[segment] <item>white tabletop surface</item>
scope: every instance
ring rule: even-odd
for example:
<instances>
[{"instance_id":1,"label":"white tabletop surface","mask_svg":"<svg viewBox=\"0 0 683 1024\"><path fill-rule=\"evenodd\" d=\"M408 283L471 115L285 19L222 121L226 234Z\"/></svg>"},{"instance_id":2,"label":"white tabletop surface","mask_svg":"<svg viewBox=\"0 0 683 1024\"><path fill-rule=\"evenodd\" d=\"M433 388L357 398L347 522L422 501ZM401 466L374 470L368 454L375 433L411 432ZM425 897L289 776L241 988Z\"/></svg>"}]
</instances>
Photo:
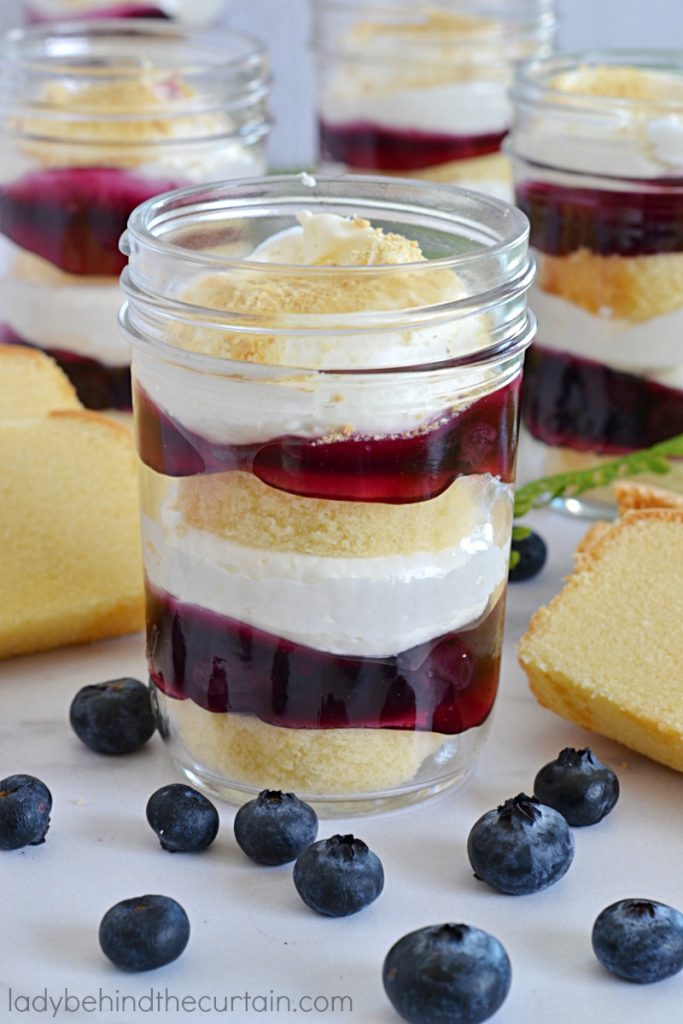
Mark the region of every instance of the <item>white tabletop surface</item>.
<instances>
[{"instance_id":1,"label":"white tabletop surface","mask_svg":"<svg viewBox=\"0 0 683 1024\"><path fill-rule=\"evenodd\" d=\"M506 945L514 970L509 998L494 1019L501 1024L681 1024L683 975L652 986L630 985L610 977L593 958L590 941L591 924L602 907L623 897L648 897L683 907L683 829L680 824L683 778L599 736L587 734L537 705L514 658L514 647L532 612L558 590L572 550L586 525L552 513L537 513L533 519L550 544L550 563L537 580L511 587L501 687L491 734L476 771L463 788L419 807L381 817L321 822L320 837L353 830L383 858L386 888L375 904L350 919L319 918L302 904L291 882L291 868L261 869L243 857L232 836L233 808L221 806L222 831L209 851L198 855L168 855L145 822L146 799L159 786L176 778L157 736L137 755L121 759L102 758L88 751L69 730L67 709L76 690L85 684L127 674L144 678L143 640L140 636L6 662L0 668L0 776L23 771L41 777L54 794L52 822L46 844L0 855L0 1023L37 1024L45 1020L137 1024L146 1021L266 1021L284 1024L301 1020L381 1024L399 1021L383 995L381 963L392 942L416 927L448 921L469 923L493 933ZM467 832L479 815L522 790L530 790L537 769L567 746L589 746L619 773L622 795L613 813L598 826L576 831L576 856L569 873L548 891L524 898L500 895L474 879L466 855ZM193 926L189 946L177 962L154 972L135 976L118 972L101 954L97 938L100 917L116 901L150 892L171 895L184 905ZM337 996L351 997L341 1010L324 1009ZM147 996L134 1010L129 998ZM90 996L83 1009L75 1010L76 1001ZM56 1002L43 1011L44 995Z\"/></svg>"}]
</instances>

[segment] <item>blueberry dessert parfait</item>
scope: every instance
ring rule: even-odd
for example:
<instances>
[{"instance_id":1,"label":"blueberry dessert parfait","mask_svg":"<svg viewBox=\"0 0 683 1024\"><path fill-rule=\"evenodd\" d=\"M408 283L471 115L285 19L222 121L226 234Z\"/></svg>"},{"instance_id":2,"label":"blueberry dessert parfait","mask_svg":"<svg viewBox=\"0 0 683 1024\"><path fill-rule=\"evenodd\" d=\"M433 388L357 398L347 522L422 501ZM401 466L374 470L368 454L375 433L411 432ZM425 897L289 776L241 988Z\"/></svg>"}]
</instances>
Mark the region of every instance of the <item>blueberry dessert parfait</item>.
<instances>
[{"instance_id":1,"label":"blueberry dessert parfait","mask_svg":"<svg viewBox=\"0 0 683 1024\"><path fill-rule=\"evenodd\" d=\"M75 19L153 18L182 21L191 24L209 24L217 20L223 11L226 0L24 0L24 19L30 24L37 24Z\"/></svg>"},{"instance_id":2,"label":"blueberry dessert parfait","mask_svg":"<svg viewBox=\"0 0 683 1024\"><path fill-rule=\"evenodd\" d=\"M149 668L161 725L174 760L194 783L239 802L265 789L295 792L321 810L353 812L418 799L462 779L470 767L493 707L497 688L510 537L521 361L534 329L524 301L531 275L525 217L500 201L439 186L366 178L316 180L305 174L188 190L149 202L134 213L123 246L131 255L123 280L128 299L122 317L132 341L135 418L141 474Z\"/></svg>"},{"instance_id":3,"label":"blueberry dessert parfait","mask_svg":"<svg viewBox=\"0 0 683 1024\"><path fill-rule=\"evenodd\" d=\"M539 322L538 340L527 356L523 420L544 472L570 471L659 443L683 432L683 78L683 52L613 52L574 55L532 64L520 73L513 93L516 111L510 148L515 157L517 203L531 220L531 239L539 269L531 301ZM570 507L578 512L604 511L598 505L610 497L595 493ZM675 467L666 484L675 489L683 488L683 470Z\"/></svg>"},{"instance_id":4,"label":"blueberry dessert parfait","mask_svg":"<svg viewBox=\"0 0 683 1024\"><path fill-rule=\"evenodd\" d=\"M0 171L0 342L38 347L56 359L73 382L84 405L93 409L131 410L129 348L116 321L120 299L118 278L126 262L117 245L131 211L146 199L181 186L264 172L268 73L264 54L254 40L226 33L202 33L159 22L120 23L92 21L11 32L0 46L4 74L0 79L0 128L3 159Z\"/></svg>"},{"instance_id":5,"label":"blueberry dessert parfait","mask_svg":"<svg viewBox=\"0 0 683 1024\"><path fill-rule=\"evenodd\" d=\"M363 0L313 0L314 41L318 70L318 111L321 161L357 172L391 174L457 183L511 200L511 174L507 158L501 154L501 144L509 128L511 113L508 92L516 63L551 53L555 29L554 0L522 0L514 6L503 0L481 5L468 0L443 0L438 4L421 0L389 0L375 5Z\"/></svg>"}]
</instances>

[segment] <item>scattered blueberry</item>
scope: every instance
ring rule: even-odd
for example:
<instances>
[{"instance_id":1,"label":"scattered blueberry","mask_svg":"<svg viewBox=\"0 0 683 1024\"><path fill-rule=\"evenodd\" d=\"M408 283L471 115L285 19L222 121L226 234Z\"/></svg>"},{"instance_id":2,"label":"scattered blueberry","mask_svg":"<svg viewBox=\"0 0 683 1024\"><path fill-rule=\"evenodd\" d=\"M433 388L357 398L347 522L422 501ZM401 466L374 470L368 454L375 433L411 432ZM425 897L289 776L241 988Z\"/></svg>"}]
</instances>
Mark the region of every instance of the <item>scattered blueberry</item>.
<instances>
[{"instance_id":1,"label":"scattered blueberry","mask_svg":"<svg viewBox=\"0 0 683 1024\"><path fill-rule=\"evenodd\" d=\"M303 901L312 909L320 914L333 917L340 917L354 914L370 904L381 894L384 883L384 875L381 862L365 843L351 835L337 835L310 845L297 858L294 868L294 883Z\"/></svg>"},{"instance_id":2,"label":"scattered blueberry","mask_svg":"<svg viewBox=\"0 0 683 1024\"><path fill-rule=\"evenodd\" d=\"M155 726L149 690L141 681L129 678L123 678L83 687L74 697L70 710L70 723L78 737L90 748L98 753L114 755L132 753L142 747L153 734Z\"/></svg>"},{"instance_id":3,"label":"scattered blueberry","mask_svg":"<svg viewBox=\"0 0 683 1024\"><path fill-rule=\"evenodd\" d=\"M99 939L102 950L113 964L123 970L135 972L151 970L169 963L179 957L188 943L190 932L189 920L183 908L172 898L159 895L146 895L117 903L107 911L100 924Z\"/></svg>"},{"instance_id":4,"label":"scattered blueberry","mask_svg":"<svg viewBox=\"0 0 683 1024\"><path fill-rule=\"evenodd\" d=\"M468 855L476 876L502 892L515 895L531 894L543 890L558 881L569 869L574 855L574 840L565 818L552 808L542 804L535 798L520 794L481 817L470 830L467 846Z\"/></svg>"},{"instance_id":5,"label":"scattered blueberry","mask_svg":"<svg viewBox=\"0 0 683 1024\"><path fill-rule=\"evenodd\" d=\"M599 961L612 973L622 979L642 984L657 982L678 973L683 967L683 914L668 905L644 899L625 899L610 905L599 914L593 926L592 941L594 951Z\"/></svg>"},{"instance_id":6,"label":"scattered blueberry","mask_svg":"<svg viewBox=\"0 0 683 1024\"><path fill-rule=\"evenodd\" d=\"M215 806L201 793L189 786L182 784L170 784L159 789L150 798L147 804L146 813L148 822L159 838L162 848L170 852L197 852L206 849L216 837L219 826L219 817Z\"/></svg>"},{"instance_id":7,"label":"scattered blueberry","mask_svg":"<svg viewBox=\"0 0 683 1024\"><path fill-rule=\"evenodd\" d=\"M28 845L37 845L43 843L50 824L50 813L52 806L52 795L43 782L32 776L24 774L15 774L0 781L0 850L16 850Z\"/></svg>"},{"instance_id":8,"label":"scattered blueberry","mask_svg":"<svg viewBox=\"0 0 683 1024\"><path fill-rule=\"evenodd\" d=\"M548 763L538 772L534 784L534 794L538 800L560 812L571 826L587 826L599 822L614 808L619 796L619 784L616 774L599 760L588 748L580 750L565 748L554 761Z\"/></svg>"},{"instance_id":9,"label":"scattered blueberry","mask_svg":"<svg viewBox=\"0 0 683 1024\"><path fill-rule=\"evenodd\" d=\"M507 996L511 981L511 966L505 948L494 936L464 924L445 924L420 929L404 936L390 950L384 962L383 981L388 998L399 1015L410 1024L478 1024L488 1019L497 1011Z\"/></svg>"},{"instance_id":10,"label":"scattered blueberry","mask_svg":"<svg viewBox=\"0 0 683 1024\"><path fill-rule=\"evenodd\" d=\"M547 547L543 539L535 531L530 531L525 538L512 541L511 551L518 554L519 558L514 567L510 568L508 578L510 582L520 582L528 580L540 573L547 559Z\"/></svg>"},{"instance_id":11,"label":"scattered blueberry","mask_svg":"<svg viewBox=\"0 0 683 1024\"><path fill-rule=\"evenodd\" d=\"M315 841L318 830L318 819L312 807L291 793L264 790L253 800L245 804L238 810L234 822L234 830L236 841L247 856L258 863L271 866L280 865L293 861L310 845Z\"/></svg>"}]
</instances>

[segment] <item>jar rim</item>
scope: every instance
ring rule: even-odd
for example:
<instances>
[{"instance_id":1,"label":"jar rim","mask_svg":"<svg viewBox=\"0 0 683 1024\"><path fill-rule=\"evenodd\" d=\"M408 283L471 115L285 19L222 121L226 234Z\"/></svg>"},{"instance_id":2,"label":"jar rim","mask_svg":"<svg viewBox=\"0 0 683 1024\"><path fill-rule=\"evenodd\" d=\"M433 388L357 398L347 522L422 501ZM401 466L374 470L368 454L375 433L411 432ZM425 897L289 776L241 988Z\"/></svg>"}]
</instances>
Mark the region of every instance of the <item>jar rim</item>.
<instances>
[{"instance_id":1,"label":"jar rim","mask_svg":"<svg viewBox=\"0 0 683 1024\"><path fill-rule=\"evenodd\" d=\"M347 175L338 177L304 172L211 183L211 192L219 202L223 194L230 203L230 194L247 189L248 199L258 199L258 190L285 184L298 192L293 198L295 204L304 199L314 206L330 201L327 189L336 190L340 187L390 189L402 186L418 195L441 194L446 198L501 215L501 226L507 229L505 236L485 249L451 256L410 263L358 266L271 263L210 253L200 253L168 241L161 241L153 228L168 223L168 209L174 203L191 205L193 200L207 200L207 187L200 185L181 189L154 197L139 205L131 215L122 242L125 253L131 239L161 253L174 253L194 263L203 264L207 271L221 269L243 269L254 271L306 273L316 277L333 276L343 270L365 275L391 273L398 271L451 268L463 269L481 261L482 255L497 256L528 238L529 230L528 220L522 211L501 199L468 189L407 178L396 179L372 175ZM355 203L371 202L379 210L396 208L394 203L367 200L360 196L335 199L352 209ZM439 208L438 215L454 224L458 209L449 217L445 209ZM434 215L434 211L425 202L424 209Z\"/></svg>"},{"instance_id":2,"label":"jar rim","mask_svg":"<svg viewBox=\"0 0 683 1024\"><path fill-rule=\"evenodd\" d=\"M603 96L597 94L572 92L555 87L550 83L559 75L585 67L605 66L618 68L627 67L645 71L666 72L680 77L683 84L683 49L622 48L618 49L585 49L553 56L536 58L522 64L517 71L511 93L512 102L523 106L541 104L568 112L572 110L579 112L617 113L625 109L645 111L649 109L677 111L683 110L683 100L679 98L634 98Z\"/></svg>"},{"instance_id":3,"label":"jar rim","mask_svg":"<svg viewBox=\"0 0 683 1024\"><path fill-rule=\"evenodd\" d=\"M259 39L247 33L187 26L159 19L113 19L75 20L16 28L7 32L0 43L0 109L46 120L68 118L74 121L148 120L157 110L169 118L190 116L215 110L229 111L260 102L268 92L271 82L267 51ZM146 105L143 110L98 110L86 104L78 105L78 91L74 88L74 103L68 107L52 108L49 103L27 100L27 96L41 85L56 81L85 86L132 81L168 82L171 75L193 85L192 94L170 104L161 97L159 104Z\"/></svg>"},{"instance_id":4,"label":"jar rim","mask_svg":"<svg viewBox=\"0 0 683 1024\"><path fill-rule=\"evenodd\" d=\"M348 337L432 328L499 310L505 311L484 341L458 356L455 362L486 361L493 351L527 346L533 335L533 322L522 300L533 279L534 264L528 250L528 221L523 213L507 203L482 194L416 180L357 176L312 178L308 175L284 175L214 184L209 188L182 189L145 202L132 213L121 247L130 259L121 281L127 298L122 323L139 344L157 345L183 362L205 367L207 373L218 364L246 365L238 361L187 351L162 339L169 323L260 337L277 335L306 340L324 335ZM443 225L438 244L446 247L451 236L474 246L471 250L411 263L333 266L276 263L201 252L163 239L164 230L195 228L202 222L221 229L220 209L236 218L253 216L259 206L263 217L291 219L297 209L360 215L390 223L390 231L416 225L419 230L434 231L434 223ZM469 271L471 279L460 295L431 300L431 304L415 305L414 290L405 307L330 313L257 313L198 305L180 295L172 281L204 272L231 271L291 278L293 283L330 281L330 275L362 277L407 274L413 275L437 270ZM287 374L303 372L307 366L289 364ZM480 237L474 239L465 231L478 228ZM159 334L161 339L149 339L145 331ZM489 218L488 230L483 223L485 212ZM325 367L325 372L348 372Z\"/></svg>"}]
</instances>

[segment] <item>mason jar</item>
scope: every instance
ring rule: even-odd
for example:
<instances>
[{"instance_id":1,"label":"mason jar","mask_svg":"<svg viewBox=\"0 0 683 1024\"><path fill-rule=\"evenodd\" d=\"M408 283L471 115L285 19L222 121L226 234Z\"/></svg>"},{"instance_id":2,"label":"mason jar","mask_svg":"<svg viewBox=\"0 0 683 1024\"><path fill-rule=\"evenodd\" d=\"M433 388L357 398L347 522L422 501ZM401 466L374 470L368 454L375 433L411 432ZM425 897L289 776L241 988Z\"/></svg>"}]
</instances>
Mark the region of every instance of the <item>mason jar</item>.
<instances>
[{"instance_id":1,"label":"mason jar","mask_svg":"<svg viewBox=\"0 0 683 1024\"><path fill-rule=\"evenodd\" d=\"M683 433L683 52L584 52L530 64L520 72L514 89L515 121L508 148L514 157L517 205L528 214L539 270L530 300L539 322L538 340L527 355L523 417L536 470L544 474L577 470L647 447ZM568 510L584 514L604 514L610 493L590 492L583 500L570 499ZM683 467L678 463L666 477L652 475L652 482L683 490Z\"/></svg>"},{"instance_id":2,"label":"mason jar","mask_svg":"<svg viewBox=\"0 0 683 1024\"><path fill-rule=\"evenodd\" d=\"M317 101L321 162L354 171L427 178L482 190L506 199L512 199L511 171L501 146L512 119L508 93L517 63L551 53L556 26L553 0L442 0L437 3L420 0L313 0L313 42L317 67Z\"/></svg>"},{"instance_id":3,"label":"mason jar","mask_svg":"<svg viewBox=\"0 0 683 1024\"><path fill-rule=\"evenodd\" d=\"M91 19L124 18L157 18L175 20L194 25L206 25L218 20L226 7L226 0L23 0L25 22L35 24L84 18Z\"/></svg>"},{"instance_id":4,"label":"mason jar","mask_svg":"<svg viewBox=\"0 0 683 1024\"><path fill-rule=\"evenodd\" d=\"M238 803L266 788L294 791L328 813L356 813L415 801L464 779L473 762L489 721L497 690L511 529L519 383L523 356L534 328L524 300L532 273L524 215L499 201L447 187L371 178L316 179L288 176L181 191L146 203L133 214L123 246L130 260L122 280L127 299L121 318L132 342L136 434L141 466L141 499L147 599L147 654L161 730L175 763L195 785Z\"/></svg>"},{"instance_id":5,"label":"mason jar","mask_svg":"<svg viewBox=\"0 0 683 1024\"><path fill-rule=\"evenodd\" d=\"M37 347L55 357L71 379L88 408L131 410L129 348L116 321L121 298L117 280L126 262L117 245L131 211L146 199L176 187L265 172L269 74L265 52L254 39L224 32L192 30L161 22L74 22L10 32L0 44L0 317L0 341Z\"/></svg>"}]
</instances>

